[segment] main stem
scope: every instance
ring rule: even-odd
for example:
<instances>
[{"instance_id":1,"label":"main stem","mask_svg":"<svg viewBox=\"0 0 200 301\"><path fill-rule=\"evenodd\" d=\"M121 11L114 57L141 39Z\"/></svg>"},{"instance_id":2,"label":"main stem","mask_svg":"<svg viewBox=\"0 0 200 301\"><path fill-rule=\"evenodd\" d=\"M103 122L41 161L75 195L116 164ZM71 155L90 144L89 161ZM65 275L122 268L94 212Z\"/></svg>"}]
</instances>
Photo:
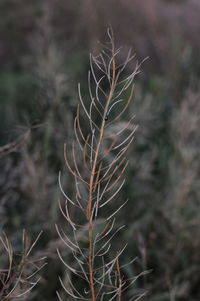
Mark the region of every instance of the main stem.
<instances>
[{"instance_id":1,"label":"main stem","mask_svg":"<svg viewBox=\"0 0 200 301\"><path fill-rule=\"evenodd\" d=\"M99 154L100 147L102 142L103 138L105 123L105 117L112 99L115 87L116 69L115 57L114 48L114 43L112 40L112 61L113 59L112 66L112 81L110 91L107 102L105 106L104 114L100 130L99 140L96 148L95 155L93 163L93 165L90 177L89 192L89 196L87 210L88 221L89 243L89 256L88 260L89 270L90 282L90 286L92 301L96 301L95 292L95 286L93 274L94 274L93 267L93 230L92 209L92 198L94 182L94 179L97 166L97 161Z\"/></svg>"}]
</instances>

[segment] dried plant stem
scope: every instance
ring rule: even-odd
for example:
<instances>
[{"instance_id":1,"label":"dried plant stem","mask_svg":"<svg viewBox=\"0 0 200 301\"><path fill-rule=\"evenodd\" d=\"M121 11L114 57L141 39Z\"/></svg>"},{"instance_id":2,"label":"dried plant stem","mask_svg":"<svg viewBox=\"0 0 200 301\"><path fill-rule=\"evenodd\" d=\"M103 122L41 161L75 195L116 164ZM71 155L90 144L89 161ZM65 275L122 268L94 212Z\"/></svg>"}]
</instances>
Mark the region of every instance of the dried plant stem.
<instances>
[{"instance_id":1,"label":"dried plant stem","mask_svg":"<svg viewBox=\"0 0 200 301\"><path fill-rule=\"evenodd\" d=\"M100 131L100 135L98 144L95 152L95 156L92 169L90 178L89 195L88 205L87 209L87 213L89 224L88 228L89 236L89 260L88 265L89 263L90 281L90 285L92 296L92 301L95 301L94 278L93 280L93 230L92 209L92 197L94 182L94 178L96 173L97 163L99 152L99 151L103 137L105 125L105 122L106 114L108 110L113 94L115 83L115 76L116 72L115 67L116 69L115 56L114 42L112 39L112 55L113 59L112 64L113 65L112 70L113 70L112 79L111 89L109 95L105 108L104 113L104 117L103 117Z\"/></svg>"},{"instance_id":2,"label":"dried plant stem","mask_svg":"<svg viewBox=\"0 0 200 301\"><path fill-rule=\"evenodd\" d=\"M43 231L40 232L34 242L30 245L30 240L28 236L25 231L23 231L22 242L22 253L20 256L20 260L18 264L15 264L13 249L11 244L5 234L1 238L0 236L0 241L4 248L7 254L8 258L8 267L0 271L0 285L1 283L0 291L0 295L1 301L15 300L22 297L28 296L32 289L36 286L40 279L41 278L37 276L39 272L47 263L42 263L46 257L38 258L36 259L30 258L30 254L35 246Z\"/></svg>"},{"instance_id":3,"label":"dried plant stem","mask_svg":"<svg viewBox=\"0 0 200 301\"><path fill-rule=\"evenodd\" d=\"M133 139L136 127L133 123L133 117L127 122L123 122L123 127L115 124L127 108L131 100L133 92L133 79L138 72L139 64L129 76L124 77L124 68L131 58L129 53L125 63L117 65L117 56L120 50L116 50L112 33L108 30L109 42L109 47L105 46L105 50L97 57L90 56L91 73L96 85L92 90L90 72L88 77L91 102L86 104L82 98L80 87L78 85L79 98L85 115L88 119L89 132L87 136L81 125L79 106L74 122L74 132L75 140L72 144L71 158L66 143L64 147L64 156L67 167L75 181L76 200L72 200L63 190L59 173L59 181L60 189L65 199L64 209L59 201L59 206L63 216L73 230L72 238L56 226L58 234L63 243L70 249L78 267L74 268L66 262L58 249L58 255L63 264L72 273L83 280L83 287L78 290L70 278L67 286L59 279L65 292L74 300L101 301L121 301L122 293L135 281L136 277L126 282L121 274L120 257L127 246L123 247L111 260L109 253L113 238L124 226L115 229L116 215L127 202L122 203L105 217L101 217L102 208L116 198L126 181L121 179L128 165L125 155ZM87 245L83 246L78 233L84 231L84 241ZM72 218L70 207L75 207L78 216ZM103 78L108 87L108 92L102 84ZM84 164L82 170L79 164L81 157ZM79 217L78 210L82 214L83 220ZM103 72L103 76L96 73L97 69L99 73ZM58 291L58 299L62 300ZM125 103L123 97L127 97Z\"/></svg>"}]
</instances>

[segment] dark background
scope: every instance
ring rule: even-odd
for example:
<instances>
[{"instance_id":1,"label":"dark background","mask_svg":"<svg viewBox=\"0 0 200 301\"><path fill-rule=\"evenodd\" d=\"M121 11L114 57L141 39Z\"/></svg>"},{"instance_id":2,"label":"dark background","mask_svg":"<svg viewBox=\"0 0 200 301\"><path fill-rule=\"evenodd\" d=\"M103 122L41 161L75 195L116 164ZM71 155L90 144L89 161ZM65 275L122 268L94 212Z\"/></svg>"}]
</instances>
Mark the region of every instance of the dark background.
<instances>
[{"instance_id":1,"label":"dark background","mask_svg":"<svg viewBox=\"0 0 200 301\"><path fill-rule=\"evenodd\" d=\"M59 243L54 224L62 224L57 203L60 194L58 184L58 171L62 170L65 190L73 194L73 188L70 177L63 161L63 143L71 141L74 114L78 103L77 83L81 82L86 99L87 97L87 72L89 68L89 53L101 51L101 45L98 41L105 42L107 38L106 34L108 26L112 26L117 44L122 47L120 60L124 58L130 47L139 61L149 57L142 66L142 72L137 76L133 101L129 110L136 114L136 120L139 127L129 154L130 163L126 176L126 185L122 197L131 199L119 215L119 223L126 221L126 228L118 239L130 243L124 261L129 261L133 256L138 256L138 262L125 269L124 273L131 276L147 269L153 270L150 274L137 281L133 288L129 290L124 300L135 291L144 289L150 291L146 299L150 301L200 301L200 278L200 238L199 234L200 218L200 179L200 131L200 89L199 85L200 65L199 57L200 45L200 0L194 0L62 0L35 1L29 0L0 0L0 7L0 166L0 227L8 235L17 253L20 248L22 230L24 227L33 238L42 228L44 232L34 251L48 255L48 266L43 269L41 283L36 287L32 299L37 300L56 300L55 290L60 289L58 282L58 275L65 275L66 271L58 259L55 250Z\"/></svg>"}]
</instances>

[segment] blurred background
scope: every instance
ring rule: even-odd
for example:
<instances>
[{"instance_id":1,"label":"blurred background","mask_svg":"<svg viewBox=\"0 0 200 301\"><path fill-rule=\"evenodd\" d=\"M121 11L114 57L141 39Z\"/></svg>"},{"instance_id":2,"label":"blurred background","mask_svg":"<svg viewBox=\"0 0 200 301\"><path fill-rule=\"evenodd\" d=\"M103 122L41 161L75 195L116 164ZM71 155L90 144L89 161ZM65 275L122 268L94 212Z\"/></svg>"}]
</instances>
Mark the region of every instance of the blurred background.
<instances>
[{"instance_id":1,"label":"blurred background","mask_svg":"<svg viewBox=\"0 0 200 301\"><path fill-rule=\"evenodd\" d=\"M87 74L89 67L89 53L101 51L101 44L97 41L106 42L107 26L112 26L118 46L123 46L119 57L122 61L130 48L135 52L138 62L149 56L142 66L141 73L137 76L133 101L129 110L136 115L136 122L139 126L133 145L129 153L130 165L126 174L127 181L122 197L131 199L119 215L119 223L126 221L126 227L119 239L130 244L124 259L125 262L138 255L138 261L124 270L125 274L130 277L146 269L152 269L151 273L137 281L124 298L125 301L134 292L148 290L148 301L195 301L200 300L200 165L200 89L199 85L200 67L199 55L200 47L200 0L70 0L66 1L62 0L0 0L0 7L0 161L0 228L8 235L17 253L20 249L22 229L26 228L29 234L34 238L42 228L44 232L34 251L48 255L48 266L43 269L41 281L32 295L32 300L57 301L55 291L59 290L58 275L64 275L66 271L58 259L55 250L59 243L54 224L62 224L57 203L60 194L58 183L58 171L62 170L62 178L64 189L73 195L71 180L63 161L63 143L71 141L74 115L78 101L77 90L77 83L81 82L83 94L87 100Z\"/></svg>"}]
</instances>

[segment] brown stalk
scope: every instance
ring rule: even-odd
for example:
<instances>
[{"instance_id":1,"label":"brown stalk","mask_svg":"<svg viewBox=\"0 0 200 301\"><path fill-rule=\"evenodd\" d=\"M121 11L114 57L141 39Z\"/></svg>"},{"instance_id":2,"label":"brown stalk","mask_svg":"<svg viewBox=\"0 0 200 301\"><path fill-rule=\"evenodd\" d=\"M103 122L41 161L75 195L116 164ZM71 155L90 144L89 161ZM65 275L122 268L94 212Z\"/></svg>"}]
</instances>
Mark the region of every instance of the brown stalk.
<instances>
[{"instance_id":1,"label":"brown stalk","mask_svg":"<svg viewBox=\"0 0 200 301\"><path fill-rule=\"evenodd\" d=\"M63 190L59 179L60 188L66 201L64 208L59 201L59 207L62 214L66 220L73 229L71 237L66 236L64 232L57 229L59 235L64 244L70 248L73 256L76 261L76 267L74 268L66 262L58 250L58 255L63 264L73 273L85 280L83 281L84 289L78 290L70 277L67 287L60 278L61 285L67 294L76 300L81 300L96 301L108 299L121 301L123 292L125 288L125 282L121 273L121 268L119 264L119 258L125 250L125 246L121 248L114 257L109 255L109 251L112 245L113 239L116 235L124 226L117 226L115 217L127 201L117 205L115 209L107 214L107 217L101 218L101 223L98 222L104 208L119 196L126 180L122 179L129 162L126 158L126 153L134 138L134 133L133 116L126 122L124 121L113 128L106 129L113 123L118 120L128 107L132 98L133 92L133 81L136 71L132 73L125 78L122 72L126 66L117 65L117 56L120 51L115 49L113 36L108 32L111 48L105 47L101 54L97 57L90 57L91 71L95 85L94 88L91 84L90 72L89 74L88 81L90 100L89 104L83 100L79 83L78 88L79 97L83 112L87 118L87 124L89 128L89 133L85 134L80 119L80 110L78 105L76 116L74 120L74 140L70 157L65 143L64 148L64 157L67 167L75 180L75 191L76 198L72 201ZM81 218L79 214L71 218L70 213L73 206L81 211ZM132 85L127 101L123 102L124 91L126 91ZM102 78L106 80L108 87L108 92L104 91ZM78 234L81 229L88 229L83 233L82 242ZM114 108L120 104L118 113L113 115ZM79 163L81 157L83 161L82 167ZM130 52L126 61L128 63L130 56ZM58 292L57 294L60 301L62 300ZM112 130L117 128L117 134ZM106 74L103 77L101 71ZM100 74L96 72L96 67ZM95 90L96 96L93 95ZM119 128L122 124L123 128Z\"/></svg>"},{"instance_id":2,"label":"brown stalk","mask_svg":"<svg viewBox=\"0 0 200 301\"><path fill-rule=\"evenodd\" d=\"M92 298L92 301L95 301L94 276L93 278L93 233L92 212L92 196L94 181L94 177L97 166L96 166L100 148L100 146L102 142L104 132L105 122L105 117L106 113L108 110L109 105L113 95L115 83L116 67L115 59L114 59L113 59L112 68L113 72L112 77L112 82L110 91L108 99L105 108L104 114L104 118L103 118L100 130L100 135L98 144L96 149L93 166L91 173L90 179L89 192L89 198L87 208L87 213L89 224L89 253L89 263L88 261L90 276L90 286ZM114 45L112 42L112 52L113 58L114 58Z\"/></svg>"}]
</instances>

